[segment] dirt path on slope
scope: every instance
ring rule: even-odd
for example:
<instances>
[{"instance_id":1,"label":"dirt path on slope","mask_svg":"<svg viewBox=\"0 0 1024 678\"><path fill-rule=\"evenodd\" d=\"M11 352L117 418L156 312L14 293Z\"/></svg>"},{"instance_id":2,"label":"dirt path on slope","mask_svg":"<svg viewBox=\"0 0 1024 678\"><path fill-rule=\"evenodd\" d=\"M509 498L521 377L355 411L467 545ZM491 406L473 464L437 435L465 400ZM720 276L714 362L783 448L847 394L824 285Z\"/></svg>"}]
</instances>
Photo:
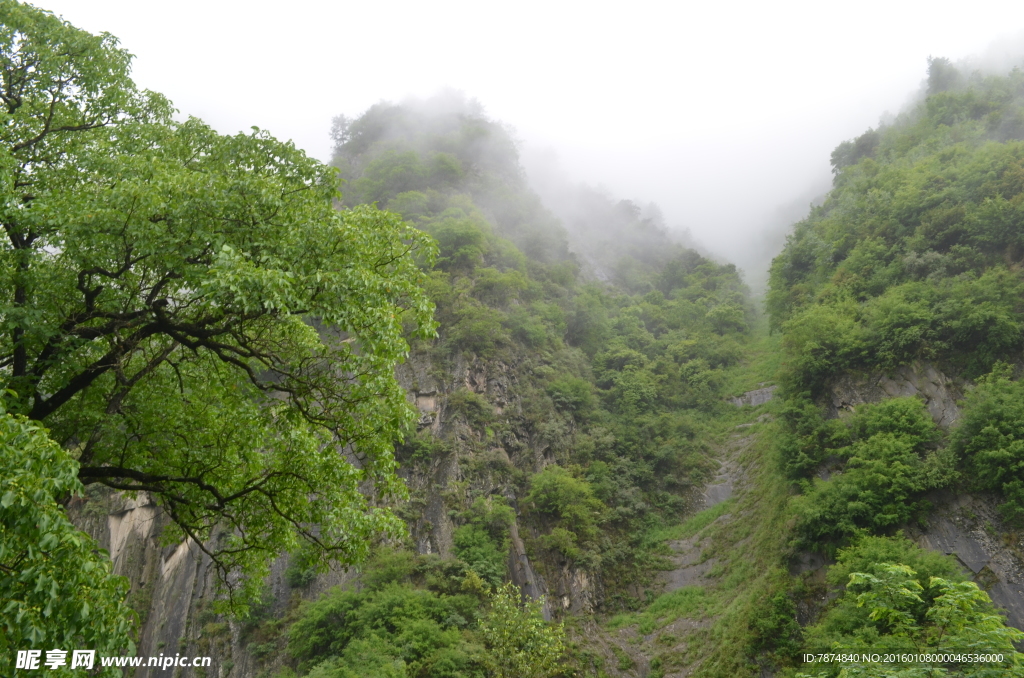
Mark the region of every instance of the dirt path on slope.
<instances>
[{"instance_id":1,"label":"dirt path on slope","mask_svg":"<svg viewBox=\"0 0 1024 678\"><path fill-rule=\"evenodd\" d=\"M638 622L616 630L602 629L595 624L586 630L589 650L600 656L604 663L604 672L609 676L637 678L660 676L667 678L686 678L700 665L701 647L717 617L699 612L693 616L681 616L664 624L654 623L655 628L644 635ZM692 534L669 542L671 569L659 573L656 579L664 595L688 587L710 589L718 584L713 570L718 563L716 558L707 556L709 528L734 519L732 509L747 487L747 469L740 461L756 437L747 432L750 424L743 424L730 436L720 450L718 471L705 487L691 517L730 501L729 508Z\"/></svg>"}]
</instances>

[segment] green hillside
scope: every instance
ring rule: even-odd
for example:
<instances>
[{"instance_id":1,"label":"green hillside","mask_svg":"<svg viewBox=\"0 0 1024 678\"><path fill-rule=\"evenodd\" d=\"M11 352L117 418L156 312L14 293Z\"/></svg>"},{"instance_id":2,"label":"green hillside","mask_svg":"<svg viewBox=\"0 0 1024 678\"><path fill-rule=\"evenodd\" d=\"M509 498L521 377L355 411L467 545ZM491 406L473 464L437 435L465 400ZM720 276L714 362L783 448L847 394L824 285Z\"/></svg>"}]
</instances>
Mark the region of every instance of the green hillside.
<instances>
[{"instance_id":1,"label":"green hillside","mask_svg":"<svg viewBox=\"0 0 1024 678\"><path fill-rule=\"evenodd\" d=\"M917 493L959 482L958 478L977 478L978 487L1003 492L1007 517L1019 512L1012 453L998 462L1009 464L1005 472L984 472L985 465L996 463L987 445L1006 446L1007 440L980 443L976 433L1014 415L1003 411L1015 388L1012 382L1024 340L1024 283L1020 270L1024 216L1024 74L1017 70L1004 77L963 76L944 60L931 61L927 98L890 126L839 146L833 155L835 187L824 204L797 226L782 254L773 262L768 306L773 328L781 333L787 361L781 375L791 408L785 413L791 438L782 446L787 472L793 478L807 477L828 455L855 456L854 444L869 434L817 420L812 403L832 380L848 371L890 370L919 361L932 361L948 374L980 384L971 394L963 423L948 441L940 432L908 422L922 416L909 401L893 431L924 465L909 474L906 496L894 504L893 525L906 521Z\"/></svg>"},{"instance_id":2,"label":"green hillside","mask_svg":"<svg viewBox=\"0 0 1024 678\"><path fill-rule=\"evenodd\" d=\"M450 427L409 437L399 451L411 474L443 453L490 460L495 444L506 450L512 466L498 473L479 464L466 474L452 513L456 527L453 563L497 584L506 571L507 525L516 520L538 572L552 580L564 565L585 570L601 583L593 609L567 616L572 673L603 675L669 675L690 665L696 675L723 676L798 671L803 653L867 647L902 652L969 647L1013 656L1018 632L1006 628L985 595L950 558L922 551L902 531L927 520L935 491L996 491L1008 526L1021 514L1016 448L1019 401L1013 366L1021 347L1020 245L1024 76L963 77L943 59L932 61L927 95L891 125L840 145L833 154L835 186L823 204L798 224L772 268L767 323L758 321L735 272L676 245L666 257L666 236L649 223L622 224L629 246L607 267L619 273L606 284L588 279L559 226L525 188L515 166L514 143L470 104L452 100L378 107L338 127L336 162L349 178L348 201L374 199L437 238L442 250L428 287L440 322L439 339L419 345L415 354L441 370L461 356L513 366L523 408L512 417L469 389L451 393ZM886 400L830 420L826 394L839 377L927 363L966 383L974 383L959 427L940 429L918 397ZM693 538L716 564L702 583L659 596L660 572L673 570L671 542ZM734 499L688 519L697 488L737 453L744 487ZM726 404L726 396L776 382L782 397L753 411ZM805 553L819 553L835 565L800 574ZM480 148L501 149L510 167L479 161ZM641 211L608 201L609 219ZM544 447L542 463L525 452L524 439ZM669 632L688 619L697 620L691 632ZM968 664L935 669L960 675ZM737 424L750 435L734 443Z\"/></svg>"},{"instance_id":3,"label":"green hillside","mask_svg":"<svg viewBox=\"0 0 1024 678\"><path fill-rule=\"evenodd\" d=\"M413 554L411 543L380 552L388 565L370 564L369 575L386 566L391 585L452 601L451 592L466 586L498 586L507 576L510 524L516 521L531 560L542 577L570 567L596 579L593 610L629 610L643 603L665 554L655 534L687 513L693 492L716 467L707 433L716 416L731 407L722 401L726 370L738 362L749 339L752 310L737 271L672 243L665 232L638 218L639 210L626 201L604 205L609 216L633 231L628 278L619 286L587 281L567 248L563 229L527 188L509 134L468 102L450 97L419 103L375 106L360 118L336 125L335 162L347 176L346 203L371 199L433 236L440 246L436 264L429 269L427 288L440 324L437 340L415 343L410 362L427 365L441 383L451 383L455 363L467 360L508 371L515 382L500 405L487 395L456 384L445 388L444 426L410 433L396 451L408 477L427 476L438 457L455 456L462 466L461 481L444 489L454 526L454 551L447 559ZM409 654L398 636L384 639L387 656L408 663L411 676L452 647L443 640ZM460 613L461 623L440 627L479 638L484 609L471 606ZM413 525L425 500L415 493L401 514ZM313 661L302 649L293 650L298 661ZM313 609L296 611L301 625ZM421 675L444 675L435 668Z\"/></svg>"},{"instance_id":4,"label":"green hillside","mask_svg":"<svg viewBox=\"0 0 1024 678\"><path fill-rule=\"evenodd\" d=\"M1024 73L1016 69L1006 76L961 73L945 59L929 62L927 88L920 101L887 126L841 144L832 155L834 187L823 204L796 226L783 251L773 262L767 306L773 330L780 334L784 363L777 377L783 386L777 468L800 492L790 500L792 549L839 557L825 585L834 589L846 584L853 567L873 574L853 576L845 592L802 632L805 651L828 651L829 647L947 648L964 647L1009 648L1021 636L1004 628L983 594L965 584L944 583L963 577L961 568L914 547L901 530L927 528L936 500L971 493L993 497L1003 522L986 527L1013 548L1022 515L1019 394L1024 303L1021 268L1024 209ZM921 397L894 398L828 419L830 393L844 375L896 374L901 368L919 372L930 366L950 377L967 392L960 420L948 429L936 425ZM966 616L951 623L938 607L955 603ZM982 675L980 666L947 666L950 675ZM879 586L890 592L884 606L865 617L864 609L877 605ZM806 583L793 582L792 599L807 595ZM820 675L838 675L837 665ZM1018 674L1005 667L998 675Z\"/></svg>"}]
</instances>

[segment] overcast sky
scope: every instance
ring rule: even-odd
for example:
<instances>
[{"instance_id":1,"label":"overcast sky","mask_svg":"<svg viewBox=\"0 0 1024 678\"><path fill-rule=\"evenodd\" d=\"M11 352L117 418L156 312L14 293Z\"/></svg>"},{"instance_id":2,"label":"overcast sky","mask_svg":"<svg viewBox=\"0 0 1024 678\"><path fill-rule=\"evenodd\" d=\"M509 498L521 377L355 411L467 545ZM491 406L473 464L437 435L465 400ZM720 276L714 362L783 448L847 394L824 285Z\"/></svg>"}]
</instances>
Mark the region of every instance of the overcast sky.
<instances>
[{"instance_id":1,"label":"overcast sky","mask_svg":"<svg viewBox=\"0 0 1024 678\"><path fill-rule=\"evenodd\" d=\"M515 126L527 152L553 150L573 179L605 186L615 195L660 203L671 225L685 226L712 249L732 257L760 242L758 233L781 205L804 199L813 188L827 186L831 148L876 124L884 111L897 112L923 79L928 55L958 58L985 52L997 40L1024 55L1024 2L991 1L723 2L487 2L379 0L340 1L188 0L143 3L138 0L40 0L39 5L92 32L110 31L136 56L134 75L140 85L167 94L183 113L198 115L225 133L257 125L327 160L330 119L340 112L354 117L377 101L429 95L442 87L456 88L481 101L489 115Z\"/></svg>"}]
</instances>

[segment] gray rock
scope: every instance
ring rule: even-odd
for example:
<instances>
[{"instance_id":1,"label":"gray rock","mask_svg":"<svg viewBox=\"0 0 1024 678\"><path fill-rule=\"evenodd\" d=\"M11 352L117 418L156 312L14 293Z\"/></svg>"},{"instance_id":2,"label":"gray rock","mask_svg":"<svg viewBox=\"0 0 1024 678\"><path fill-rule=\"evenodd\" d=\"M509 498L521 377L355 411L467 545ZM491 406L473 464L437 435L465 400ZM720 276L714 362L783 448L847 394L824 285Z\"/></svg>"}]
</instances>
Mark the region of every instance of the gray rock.
<instances>
[{"instance_id":1,"label":"gray rock","mask_svg":"<svg viewBox=\"0 0 1024 678\"><path fill-rule=\"evenodd\" d=\"M775 386L768 387L746 392L743 396L730 399L730 403L741 407L747 405L755 407L768 402L773 399L773 394L777 387Z\"/></svg>"},{"instance_id":2,"label":"gray rock","mask_svg":"<svg viewBox=\"0 0 1024 678\"><path fill-rule=\"evenodd\" d=\"M929 517L927 528L910 534L922 546L957 558L978 584L986 590L995 604L1006 611L1008 625L1024 630L1024 563L1021 559L1021 543L1016 535L1017 543L1008 543L1003 535L1014 535L1001 523L996 499L965 494L953 496L948 493L938 493L932 498L939 506Z\"/></svg>"},{"instance_id":3,"label":"gray rock","mask_svg":"<svg viewBox=\"0 0 1024 678\"><path fill-rule=\"evenodd\" d=\"M960 418L960 411L956 402L964 396L962 387L946 376L931 363L917 362L896 369L893 373L876 372L844 375L830 384L826 404L832 417L837 417L861 404L879 402L888 398L918 396L924 400L927 409L938 425L943 428L948 428Z\"/></svg>"}]
</instances>

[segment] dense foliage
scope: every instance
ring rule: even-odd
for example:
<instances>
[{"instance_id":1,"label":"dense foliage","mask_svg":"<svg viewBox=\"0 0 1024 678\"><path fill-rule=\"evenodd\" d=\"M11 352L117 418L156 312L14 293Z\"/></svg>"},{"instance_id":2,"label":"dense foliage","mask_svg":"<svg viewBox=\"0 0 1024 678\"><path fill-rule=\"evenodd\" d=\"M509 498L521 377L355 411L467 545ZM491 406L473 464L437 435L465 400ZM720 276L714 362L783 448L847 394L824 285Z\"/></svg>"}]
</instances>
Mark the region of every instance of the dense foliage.
<instances>
[{"instance_id":1,"label":"dense foliage","mask_svg":"<svg viewBox=\"0 0 1024 678\"><path fill-rule=\"evenodd\" d=\"M973 480L972 489L997 491L1005 501L1000 507L1006 520L1013 525L1024 525L1024 428L1024 382L1008 379L1009 369L998 369L986 378L979 381L978 387L969 394L963 420L952 436L951 447L965 468L965 475Z\"/></svg>"},{"instance_id":2,"label":"dense foliage","mask_svg":"<svg viewBox=\"0 0 1024 678\"><path fill-rule=\"evenodd\" d=\"M565 652L562 627L544 623L538 604L521 605L519 592L513 585L491 588L460 561L384 550L370 563L363 590L335 590L299 610L297 618L288 631L288 652L297 662L299 672L317 678L480 677L488 676L538 678L570 673L560 662Z\"/></svg>"},{"instance_id":3,"label":"dense foliage","mask_svg":"<svg viewBox=\"0 0 1024 678\"><path fill-rule=\"evenodd\" d=\"M890 126L865 134L873 140L862 152L835 156L835 186L823 205L797 226L782 254L773 262L768 305L774 327L783 331L791 360L788 376L793 388L818 394L829 377L847 369L890 368L918 359L938 360L971 378L987 372L996 360L1012 356L1024 346L1021 274L1015 264L1024 254L1020 225L1024 212L1024 92L1024 73L1018 70L1005 77L972 75L954 89L937 91Z\"/></svg>"},{"instance_id":4,"label":"dense foliage","mask_svg":"<svg viewBox=\"0 0 1024 678\"><path fill-rule=\"evenodd\" d=\"M927 97L892 124L840 146L833 155L836 184L824 204L798 225L782 254L774 261L768 305L775 328L781 330L788 361L783 375L789 396L782 459L791 478L808 478L833 454L845 462L846 473L808 495L809 503L844 504L869 512L874 533L910 521L923 491L949 485L957 479L956 467L977 480L977 488L1000 490L1007 498L1006 516L1016 517L1020 481L1011 442L1015 439L1008 393L1015 388L998 361L1015 361L1024 345L1024 283L1018 262L1024 257L1019 226L1024 218L1024 126L1024 73L1016 70L1003 77L961 74L945 60L932 60ZM837 377L848 371L891 370L917 361L933 361L949 374L974 380L994 369L1002 376L993 375L969 398L963 426L954 436L951 450L934 430L927 441L920 438L920 424L927 416L918 408L918 424L907 420L892 428L889 438L848 443L839 424L824 421L815 403ZM829 543L840 543L839 534L853 534L841 519L830 528ZM941 450L928 456L922 446L937 445ZM860 501L868 487L876 503ZM872 487L871 474L886 486Z\"/></svg>"},{"instance_id":5,"label":"dense foliage","mask_svg":"<svg viewBox=\"0 0 1024 678\"><path fill-rule=\"evenodd\" d=\"M804 485L804 495L795 502L794 508L800 517L798 532L807 548L826 548L865 531L876 534L895 529L921 515L931 506L922 497L927 490L942 486L949 480L952 472L950 460L933 447L939 433L921 402L914 398L899 398L861 407L848 421L831 425L831 434L821 451L836 465L841 465L842 471L827 480L813 478ZM796 445L791 434L782 445Z\"/></svg>"},{"instance_id":6,"label":"dense foliage","mask_svg":"<svg viewBox=\"0 0 1024 678\"><path fill-rule=\"evenodd\" d=\"M516 522L538 569L577 568L604 579L598 604L631 605L633 588L649 582L658 549L643 535L685 509L684 493L704 480L714 466L701 435L703 421L721 407L721 371L739 358L750 312L738 273L673 242L655 220L628 201L591 200L602 221L630 228L624 257L607 248L590 264L570 255L565 231L527 187L509 131L457 96L444 95L422 105L377 105L355 120L337 119L335 164L348 184L340 211L336 173L262 132L225 138L195 119L179 122L162 96L137 90L128 76L130 58L109 35L91 36L40 10L3 0L3 155L5 244L1 249L0 367L6 409L46 423L53 440L76 460L79 481L153 496L174 522L162 535L166 543L186 538L205 551L239 603L257 599L273 554L292 552L286 580L297 589L308 585L331 558L351 563L367 555L375 537L401 538L400 524L385 506L404 494L390 449L397 438L409 473L447 454L460 454L471 470L464 484L444 489L454 524L451 556L437 567L455 569L472 592L440 591L414 576L320 601L368 615L328 650L300 646L317 634L294 631L292 650L300 672L459 675L552 671L562 642L504 587L512 529ZM446 428L410 434L412 414L392 371L412 341L417 355L446 375L462 360L501 366L515 375L509 410L472 388L445 392ZM416 525L415 498L397 511ZM487 462L502 447L511 465Z\"/></svg>"},{"instance_id":7,"label":"dense foliage","mask_svg":"<svg viewBox=\"0 0 1024 678\"><path fill-rule=\"evenodd\" d=\"M932 60L929 90L915 109L835 150L835 189L797 228L772 268L768 308L784 354L775 469L755 482L779 509L747 502L743 520L725 520L739 506L722 505L693 529L658 531L684 513L686 490L706 481L715 465L706 443L710 431L729 419L722 403L725 374L749 356L750 313L735 271L665 241L651 210L587 194L566 239L526 192L516 171L475 154L487 146L511 163L515 145L473 105L450 99L374 107L357 121L339 121L336 162L350 179L349 200L376 199L436 237L441 252L427 284L441 324L437 342L417 345L418 354L450 377L463 365L500 365L516 376L503 402L468 382L447 394L446 425L407 439L399 457L417 473L445 455L457 455L464 475L447 493L457 563L492 582L510 538L505 526L517 527L532 562L547 582L581 569L600 578L598 609L645 608L609 619L610 631L635 626L639 635L672 645L669 628L681 620L720 615L703 642L721 646L695 664L696 649L662 652L649 665L654 676L684 665L710 676L774 670L797 672L801 652L875 643L873 649L947 649L959 644L1002 652L1014 663L1016 633L949 559L920 551L898 532L926 519L939 488L996 490L1008 520L1018 520L1024 500L1019 479L1018 383L1000 361L1012 361L1024 346L1024 280L1020 275L1022 210L1024 75L963 77L944 60ZM894 398L830 418L821 404L834 380L850 371L889 371L927 360L959 379L981 380L968 399L961 428L952 434L937 427L921 398ZM702 557L724 557L707 575L713 582L637 599L661 563L658 536L706 531L736 541L733 552L715 540ZM830 667L824 674L981 675L1007 667L862 666ZM825 584L790 575L792 559L805 549L839 557ZM597 244L572 246L588 219L599 225ZM754 532L739 525L760 510L777 521ZM770 556L764 574L744 562L747 547ZM602 243L607 223L624 232L618 252ZM615 651L622 672L636 668L629 654ZM802 628L797 618L800 609L812 619Z\"/></svg>"},{"instance_id":8,"label":"dense foliage","mask_svg":"<svg viewBox=\"0 0 1024 678\"><path fill-rule=\"evenodd\" d=\"M845 590L818 622L804 630L807 653L862 653L924 655L950 653L994 654L1004 657L1002 662L919 662L836 662L818 669L814 676L882 676L887 677L936 676L1024 676L1024 657L1014 646L1024 638L1024 632L1006 626L1004 618L993 609L988 595L973 582L966 581L950 558L922 550L900 536L892 539L868 538L840 553L838 561L828 572L829 582L835 586L845 586Z\"/></svg>"},{"instance_id":9,"label":"dense foliage","mask_svg":"<svg viewBox=\"0 0 1024 678\"><path fill-rule=\"evenodd\" d=\"M71 524L58 501L82 495L84 489L77 477L78 465L65 450L48 438L47 432L25 418L0 411L0 602L0 672L13 676L16 651L25 649L90 648L102 655L113 655L135 651L132 637L134 613L124 604L128 581L113 575L107 553L98 550L94 541ZM60 675L72 675L65 666Z\"/></svg>"},{"instance_id":10,"label":"dense foliage","mask_svg":"<svg viewBox=\"0 0 1024 678\"><path fill-rule=\"evenodd\" d=\"M403 492L396 476L391 443L412 417L392 370L408 351L405 329L432 336L431 307L423 292L416 257L429 259L434 245L395 216L369 207L337 211L337 172L262 131L224 137L194 118L178 123L167 100L138 90L128 76L130 57L110 35L93 36L31 6L5 0L0 3L0 192L0 220L5 236L0 247L0 386L6 409L46 424L52 438L78 459L78 479L133 493L148 492L174 521L163 537L168 541L188 538L214 560L222 583L252 595L276 554L308 542L320 567L332 559L349 562L365 555L371 534L397 534L399 524L379 500ZM361 460L357 468L342 456L346 449Z\"/></svg>"},{"instance_id":11,"label":"dense foliage","mask_svg":"<svg viewBox=\"0 0 1024 678\"><path fill-rule=\"evenodd\" d=\"M1016 69L1007 76L963 74L943 58L930 60L928 86L918 103L889 124L839 146L833 154L834 186L824 203L799 224L772 266L767 304L773 329L781 333L785 360L782 372L781 435L776 446L781 472L800 492L786 503L793 518L792 546L839 556L829 575L828 587L839 594L815 623L802 630L804 652L824 652L857 647L919 652L941 648L982 647L1006 654L1007 666L830 666L815 675L1018 675L1020 659L1012 644L1020 637L991 606L988 596L946 559L923 551L896 534L904 527L926 526L936 489L993 492L1000 501L1007 530L1020 525L1024 502L1020 447L1021 382L1014 379L1024 341L1024 279L1021 274L1024 181L1024 73ZM938 429L921 398L894 398L828 419L827 405L839 378L849 373L880 376L905 367L917 371L928 362L968 387L961 420L950 430ZM795 661L790 640L764 646L783 665ZM807 595L806 583L792 582L791 599Z\"/></svg>"}]
</instances>

